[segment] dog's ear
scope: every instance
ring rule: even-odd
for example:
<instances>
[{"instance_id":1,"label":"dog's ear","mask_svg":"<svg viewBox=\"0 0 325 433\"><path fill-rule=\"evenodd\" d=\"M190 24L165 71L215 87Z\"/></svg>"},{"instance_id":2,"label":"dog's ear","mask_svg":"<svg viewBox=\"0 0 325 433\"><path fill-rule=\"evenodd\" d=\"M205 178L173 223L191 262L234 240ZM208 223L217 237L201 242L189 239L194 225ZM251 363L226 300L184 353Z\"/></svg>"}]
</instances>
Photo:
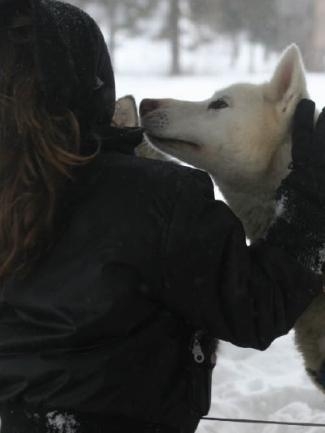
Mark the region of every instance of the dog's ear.
<instances>
[{"instance_id":1,"label":"dog's ear","mask_svg":"<svg viewBox=\"0 0 325 433\"><path fill-rule=\"evenodd\" d=\"M306 84L305 71L300 51L298 47L294 44L291 44L284 52L275 70L273 77L266 87L266 98L276 103L278 111L284 115L292 116L295 110L296 106L300 99L308 96L307 88Z\"/></svg>"},{"instance_id":2,"label":"dog's ear","mask_svg":"<svg viewBox=\"0 0 325 433\"><path fill-rule=\"evenodd\" d=\"M139 118L137 109L136 102L133 96L127 95L117 100L116 103L115 113L113 119L113 125L120 127L134 127L139 126Z\"/></svg>"}]
</instances>

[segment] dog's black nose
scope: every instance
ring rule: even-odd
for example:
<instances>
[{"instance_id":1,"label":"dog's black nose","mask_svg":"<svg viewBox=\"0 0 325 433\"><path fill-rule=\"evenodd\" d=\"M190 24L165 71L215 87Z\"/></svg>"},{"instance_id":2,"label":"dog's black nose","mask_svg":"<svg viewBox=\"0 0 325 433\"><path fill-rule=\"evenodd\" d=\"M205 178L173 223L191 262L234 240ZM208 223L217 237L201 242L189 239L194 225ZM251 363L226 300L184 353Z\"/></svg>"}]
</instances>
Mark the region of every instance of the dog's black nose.
<instances>
[{"instance_id":1,"label":"dog's black nose","mask_svg":"<svg viewBox=\"0 0 325 433\"><path fill-rule=\"evenodd\" d=\"M143 116L154 110L159 108L159 101L154 99L145 99L141 101L140 106L140 115Z\"/></svg>"}]
</instances>

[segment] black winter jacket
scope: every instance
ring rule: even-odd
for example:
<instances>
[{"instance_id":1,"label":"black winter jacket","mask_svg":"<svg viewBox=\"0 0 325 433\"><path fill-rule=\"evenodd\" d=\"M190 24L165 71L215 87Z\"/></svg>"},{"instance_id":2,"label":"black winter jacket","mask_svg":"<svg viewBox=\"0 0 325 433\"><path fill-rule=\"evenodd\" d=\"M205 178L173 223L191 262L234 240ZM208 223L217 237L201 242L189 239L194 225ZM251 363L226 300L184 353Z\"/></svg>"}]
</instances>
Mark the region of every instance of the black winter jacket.
<instances>
[{"instance_id":1,"label":"black winter jacket","mask_svg":"<svg viewBox=\"0 0 325 433\"><path fill-rule=\"evenodd\" d=\"M8 402L108 415L123 415L176 426L187 426L187 431L193 431L200 417L208 411L210 402L210 382L215 337L241 346L265 350L275 338L288 332L298 318L321 288L320 280L306 271L283 251L263 242L247 248L241 223L224 203L214 200L213 186L208 175L200 171L170 163L141 159L133 156L132 141L124 137L117 150L113 143L104 145L103 151L89 166L79 169L77 181L68 187L62 205L55 245L25 280L12 279L1 288L0 311L0 405Z\"/></svg>"}]
</instances>

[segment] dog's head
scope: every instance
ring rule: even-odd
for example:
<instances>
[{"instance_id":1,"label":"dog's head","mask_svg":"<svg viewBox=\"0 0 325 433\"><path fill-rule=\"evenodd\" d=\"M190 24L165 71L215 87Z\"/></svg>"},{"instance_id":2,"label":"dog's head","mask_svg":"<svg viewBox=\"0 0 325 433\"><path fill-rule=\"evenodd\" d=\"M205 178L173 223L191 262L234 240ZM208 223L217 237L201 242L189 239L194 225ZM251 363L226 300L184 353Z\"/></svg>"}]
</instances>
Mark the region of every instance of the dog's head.
<instances>
[{"instance_id":1,"label":"dog's head","mask_svg":"<svg viewBox=\"0 0 325 433\"><path fill-rule=\"evenodd\" d=\"M141 122L151 143L162 151L182 161L210 172L217 183L232 186L259 181L274 170L274 162L281 153L281 162L276 164L278 173L286 169L290 158L290 129L293 116L298 101L307 95L304 67L299 50L296 46L292 44L283 54L270 82L258 85L242 83L234 85L216 92L210 99L200 102L191 102L168 99L153 100L149 99L143 100L140 107Z\"/></svg>"}]
</instances>

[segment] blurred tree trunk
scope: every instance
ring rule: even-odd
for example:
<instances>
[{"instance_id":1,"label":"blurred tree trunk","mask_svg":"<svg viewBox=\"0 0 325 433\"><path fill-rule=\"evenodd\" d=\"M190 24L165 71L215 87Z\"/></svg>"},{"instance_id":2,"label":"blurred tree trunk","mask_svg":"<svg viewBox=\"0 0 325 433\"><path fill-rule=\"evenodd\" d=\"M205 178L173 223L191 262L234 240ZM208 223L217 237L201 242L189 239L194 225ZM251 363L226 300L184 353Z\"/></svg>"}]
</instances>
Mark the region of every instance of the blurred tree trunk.
<instances>
[{"instance_id":1,"label":"blurred tree trunk","mask_svg":"<svg viewBox=\"0 0 325 433\"><path fill-rule=\"evenodd\" d=\"M111 2L110 7L108 11L109 35L109 44L111 60L114 67L115 64L115 60L117 44L118 23L117 22L118 4L114 1L115 2Z\"/></svg>"},{"instance_id":2,"label":"blurred tree trunk","mask_svg":"<svg viewBox=\"0 0 325 433\"><path fill-rule=\"evenodd\" d=\"M180 58L180 20L181 16L180 7L180 0L170 0L170 31L171 53L171 60L170 75L178 75L181 73Z\"/></svg>"},{"instance_id":3,"label":"blurred tree trunk","mask_svg":"<svg viewBox=\"0 0 325 433\"><path fill-rule=\"evenodd\" d=\"M249 60L248 71L250 74L254 74L256 71L255 65L256 53L256 47L253 41L251 40L250 39L249 50Z\"/></svg>"},{"instance_id":4,"label":"blurred tree trunk","mask_svg":"<svg viewBox=\"0 0 325 433\"><path fill-rule=\"evenodd\" d=\"M231 48L230 63L230 67L235 67L237 62L239 58L240 52L240 36L238 33L234 33L230 36L231 42Z\"/></svg>"},{"instance_id":5,"label":"blurred tree trunk","mask_svg":"<svg viewBox=\"0 0 325 433\"><path fill-rule=\"evenodd\" d=\"M265 46L264 45L263 58L263 59L265 63L269 61L270 59L271 54L272 52L270 48L271 47Z\"/></svg>"}]
</instances>

